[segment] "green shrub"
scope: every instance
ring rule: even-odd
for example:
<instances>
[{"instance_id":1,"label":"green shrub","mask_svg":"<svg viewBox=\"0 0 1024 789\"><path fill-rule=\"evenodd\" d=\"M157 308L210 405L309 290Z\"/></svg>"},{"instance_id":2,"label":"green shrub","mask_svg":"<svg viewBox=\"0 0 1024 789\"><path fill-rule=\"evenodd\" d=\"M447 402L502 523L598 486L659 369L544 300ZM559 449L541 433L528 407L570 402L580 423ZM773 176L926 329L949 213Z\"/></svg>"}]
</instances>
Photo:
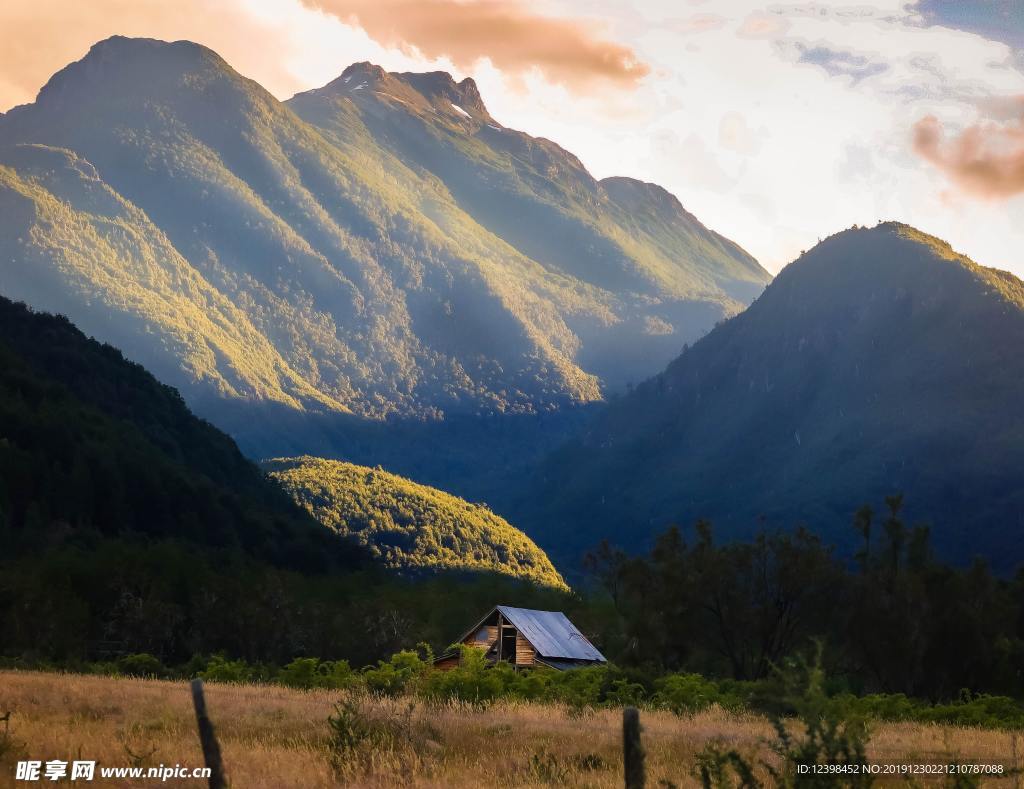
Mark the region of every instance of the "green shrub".
<instances>
[{"instance_id":1,"label":"green shrub","mask_svg":"<svg viewBox=\"0 0 1024 789\"><path fill-rule=\"evenodd\" d=\"M918 711L916 716L918 720L962 726L979 726L991 728L1008 728L1019 729L1024 728L1024 702L1008 697L981 694L973 697L968 696L954 703L937 705Z\"/></svg>"},{"instance_id":2,"label":"green shrub","mask_svg":"<svg viewBox=\"0 0 1024 789\"><path fill-rule=\"evenodd\" d=\"M337 756L347 754L363 743L374 737L376 733L376 729L363 713L358 698L350 694L335 704L335 714L328 717L329 734L333 753Z\"/></svg>"},{"instance_id":3,"label":"green shrub","mask_svg":"<svg viewBox=\"0 0 1024 789\"><path fill-rule=\"evenodd\" d=\"M415 651L405 650L394 654L388 661L379 661L377 666L364 669L361 675L362 682L369 691L384 695L394 696L413 689L414 684L431 669L432 665Z\"/></svg>"},{"instance_id":4,"label":"green shrub","mask_svg":"<svg viewBox=\"0 0 1024 789\"><path fill-rule=\"evenodd\" d=\"M138 653L121 657L116 662L117 672L129 676L162 678L168 676L168 670L159 659L149 653Z\"/></svg>"},{"instance_id":5,"label":"green shrub","mask_svg":"<svg viewBox=\"0 0 1024 789\"><path fill-rule=\"evenodd\" d=\"M771 716L775 735L769 746L778 761L761 761L761 765L771 778L767 785L756 778L754 764L736 749L725 749L717 743L710 743L698 756L695 773L705 789L731 788L758 789L766 785L783 789L847 787L857 789L871 786L874 780L864 768L868 764L866 752L869 732L865 719L849 711L849 706L827 696L825 692L825 676L820 663L820 648L814 662L792 661L776 671L776 682L772 684L778 694L774 706L779 709L794 708L798 725L794 728L792 720L780 714ZM812 768L824 766L837 768L823 773L801 771L802 766Z\"/></svg>"},{"instance_id":6,"label":"green shrub","mask_svg":"<svg viewBox=\"0 0 1024 789\"><path fill-rule=\"evenodd\" d=\"M278 672L276 679L279 683L288 687L303 689L323 688L342 689L352 687L359 679L347 661L321 661L317 658L297 658Z\"/></svg>"},{"instance_id":7,"label":"green shrub","mask_svg":"<svg viewBox=\"0 0 1024 789\"><path fill-rule=\"evenodd\" d=\"M561 672L553 672L549 682L550 694L547 700L562 702L574 707L599 706L605 701L605 690L610 684L609 669L605 667L593 667Z\"/></svg>"},{"instance_id":8,"label":"green shrub","mask_svg":"<svg viewBox=\"0 0 1024 789\"><path fill-rule=\"evenodd\" d=\"M500 663L490 666L485 660L481 650L459 644L460 660L459 666L447 671L431 671L424 676L419 690L425 697L437 700L444 699L453 699L474 704L485 704L497 698L520 695L514 691L520 679L509 663Z\"/></svg>"},{"instance_id":9,"label":"green shrub","mask_svg":"<svg viewBox=\"0 0 1024 789\"><path fill-rule=\"evenodd\" d=\"M251 682L256 678L254 668L242 660L230 661L223 655L217 654L211 657L204 670L198 672L198 676L207 681L229 683L240 683Z\"/></svg>"},{"instance_id":10,"label":"green shrub","mask_svg":"<svg viewBox=\"0 0 1024 789\"><path fill-rule=\"evenodd\" d=\"M672 674L656 680L655 685L656 691L651 700L652 705L670 710L678 715L690 714L706 709L715 704L727 709L740 709L744 703L736 696L722 690L719 685L697 674Z\"/></svg>"},{"instance_id":11,"label":"green shrub","mask_svg":"<svg viewBox=\"0 0 1024 789\"><path fill-rule=\"evenodd\" d=\"M643 684L624 678L612 679L611 688L605 693L604 701L613 706L638 706L646 699L647 693Z\"/></svg>"}]
</instances>

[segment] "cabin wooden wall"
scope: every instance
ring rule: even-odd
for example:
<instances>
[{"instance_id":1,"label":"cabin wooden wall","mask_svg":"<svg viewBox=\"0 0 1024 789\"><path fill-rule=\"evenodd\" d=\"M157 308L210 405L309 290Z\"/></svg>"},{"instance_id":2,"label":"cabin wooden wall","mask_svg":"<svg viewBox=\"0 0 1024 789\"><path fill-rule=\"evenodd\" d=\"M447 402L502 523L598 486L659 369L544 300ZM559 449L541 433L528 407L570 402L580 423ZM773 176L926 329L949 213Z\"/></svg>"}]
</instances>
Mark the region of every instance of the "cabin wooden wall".
<instances>
[{"instance_id":1,"label":"cabin wooden wall","mask_svg":"<svg viewBox=\"0 0 1024 789\"><path fill-rule=\"evenodd\" d=\"M525 639L521 633L517 630L516 635L516 647L515 664L518 666L524 666L533 665L535 661L535 651L531 644Z\"/></svg>"},{"instance_id":2,"label":"cabin wooden wall","mask_svg":"<svg viewBox=\"0 0 1024 789\"><path fill-rule=\"evenodd\" d=\"M479 631L470 635L463 643L467 645L485 649L491 645L498 637L498 627L495 625L488 625L486 628L486 641L477 641Z\"/></svg>"},{"instance_id":3,"label":"cabin wooden wall","mask_svg":"<svg viewBox=\"0 0 1024 789\"><path fill-rule=\"evenodd\" d=\"M536 662L536 653L530 642L516 629L515 648L515 655L507 654L503 655L503 659L512 662L517 666L533 666ZM468 646L487 650L499 637L499 626L495 624L482 627L467 637L462 643ZM439 661L434 665L441 670L447 670L459 664L456 656L454 659Z\"/></svg>"},{"instance_id":4,"label":"cabin wooden wall","mask_svg":"<svg viewBox=\"0 0 1024 789\"><path fill-rule=\"evenodd\" d=\"M449 671L459 666L460 662L460 657L457 653L449 656L443 657L436 660L433 665L435 669L443 671Z\"/></svg>"}]
</instances>

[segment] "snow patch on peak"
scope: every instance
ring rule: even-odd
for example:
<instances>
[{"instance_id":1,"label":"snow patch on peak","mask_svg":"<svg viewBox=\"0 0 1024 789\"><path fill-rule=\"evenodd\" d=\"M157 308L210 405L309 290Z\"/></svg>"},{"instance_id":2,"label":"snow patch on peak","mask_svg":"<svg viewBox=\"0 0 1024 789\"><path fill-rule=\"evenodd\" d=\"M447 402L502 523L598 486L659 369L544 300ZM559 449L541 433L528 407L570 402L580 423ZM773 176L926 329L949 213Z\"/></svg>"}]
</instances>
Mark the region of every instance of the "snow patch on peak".
<instances>
[{"instance_id":1,"label":"snow patch on peak","mask_svg":"<svg viewBox=\"0 0 1024 789\"><path fill-rule=\"evenodd\" d=\"M452 102L450 102L451 107L457 112L464 116L468 118L472 118L472 116L465 110L461 107Z\"/></svg>"}]
</instances>

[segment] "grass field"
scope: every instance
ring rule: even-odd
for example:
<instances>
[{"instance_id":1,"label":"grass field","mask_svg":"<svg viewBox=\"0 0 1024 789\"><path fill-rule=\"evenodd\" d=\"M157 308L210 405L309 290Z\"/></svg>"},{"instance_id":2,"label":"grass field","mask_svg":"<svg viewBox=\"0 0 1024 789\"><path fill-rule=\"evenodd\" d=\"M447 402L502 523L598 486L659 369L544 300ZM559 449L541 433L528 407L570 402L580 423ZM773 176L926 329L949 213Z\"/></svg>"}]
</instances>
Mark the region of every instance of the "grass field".
<instances>
[{"instance_id":1,"label":"grass field","mask_svg":"<svg viewBox=\"0 0 1024 789\"><path fill-rule=\"evenodd\" d=\"M327 720L344 694L334 691L297 691L275 686L209 684L207 690L208 707L221 742L224 761L233 787L259 789L309 789L339 786L392 787L532 787L558 785L589 787L621 787L621 713L616 710L576 711L553 705L497 703L480 710L460 703L431 706L405 699L357 699L349 705L342 733L355 743L350 748L337 750ZM31 786L14 778L18 759L89 759L106 766L203 765L188 686L181 682L8 671L0 673L0 716L11 711L7 738L0 723L0 787ZM771 728L764 719L714 710L682 718L666 712L641 713L648 759L648 787L697 785L692 772L694 757L711 739L765 757ZM878 724L873 730L869 758L876 763L909 763L958 760L979 763L1021 764L1023 754L1012 733L918 724ZM206 786L202 780L104 782L98 779L88 786ZM1019 778L1005 778L984 785L1015 786Z\"/></svg>"}]
</instances>

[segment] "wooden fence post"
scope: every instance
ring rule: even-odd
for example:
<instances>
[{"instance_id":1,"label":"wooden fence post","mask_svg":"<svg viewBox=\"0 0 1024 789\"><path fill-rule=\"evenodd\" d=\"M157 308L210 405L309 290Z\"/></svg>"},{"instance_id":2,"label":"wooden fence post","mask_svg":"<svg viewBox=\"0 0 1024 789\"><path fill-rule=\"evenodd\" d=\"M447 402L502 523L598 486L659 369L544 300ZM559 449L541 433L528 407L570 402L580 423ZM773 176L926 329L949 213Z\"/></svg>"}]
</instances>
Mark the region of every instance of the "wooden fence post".
<instances>
[{"instance_id":1,"label":"wooden fence post","mask_svg":"<svg viewBox=\"0 0 1024 789\"><path fill-rule=\"evenodd\" d=\"M202 679L192 679L191 686L192 698L196 714L198 730L205 763L210 770L209 789L226 789L227 785L225 778L220 749L212 724L207 713Z\"/></svg>"},{"instance_id":2,"label":"wooden fence post","mask_svg":"<svg viewBox=\"0 0 1024 789\"><path fill-rule=\"evenodd\" d=\"M645 768L644 763L645 755L641 741L641 731L638 708L633 707L626 707L623 711L623 738L624 772L625 789L645 789Z\"/></svg>"},{"instance_id":3,"label":"wooden fence post","mask_svg":"<svg viewBox=\"0 0 1024 789\"><path fill-rule=\"evenodd\" d=\"M1013 765L1014 781L1014 785L1015 789L1021 789L1021 770L1023 769L1020 757L1018 751L1018 733L1013 731L1011 738L1011 748Z\"/></svg>"}]
</instances>

